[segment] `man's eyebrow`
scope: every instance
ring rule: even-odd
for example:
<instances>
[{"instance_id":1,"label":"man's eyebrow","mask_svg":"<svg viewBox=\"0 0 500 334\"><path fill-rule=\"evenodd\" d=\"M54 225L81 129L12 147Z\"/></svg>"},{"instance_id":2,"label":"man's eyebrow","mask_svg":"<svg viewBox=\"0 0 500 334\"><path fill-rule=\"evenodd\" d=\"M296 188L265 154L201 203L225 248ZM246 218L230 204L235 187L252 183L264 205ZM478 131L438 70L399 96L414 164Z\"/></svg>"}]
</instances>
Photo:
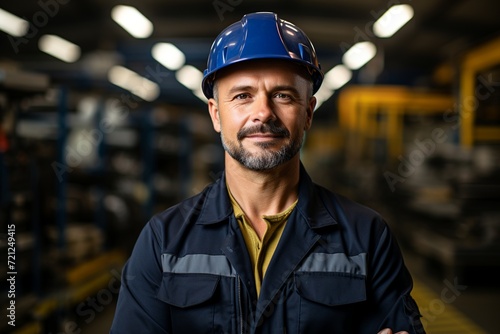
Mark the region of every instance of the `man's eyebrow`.
<instances>
[{"instance_id":1,"label":"man's eyebrow","mask_svg":"<svg viewBox=\"0 0 500 334\"><path fill-rule=\"evenodd\" d=\"M230 95L234 93L244 91L248 91L254 89L252 86L248 85L240 85L238 86L233 86L228 92L229 96Z\"/></svg>"},{"instance_id":2,"label":"man's eyebrow","mask_svg":"<svg viewBox=\"0 0 500 334\"><path fill-rule=\"evenodd\" d=\"M299 91L295 86L289 85L278 85L273 88L273 91L290 91L297 95L300 95Z\"/></svg>"},{"instance_id":3,"label":"man's eyebrow","mask_svg":"<svg viewBox=\"0 0 500 334\"><path fill-rule=\"evenodd\" d=\"M273 93L274 92L279 91L289 91L293 93L293 94L300 95L299 91L295 86L291 85L278 85L272 88ZM238 85L240 86L235 86L231 88L228 92L229 96L230 95L237 92L246 91L250 91L255 89L253 86L249 85Z\"/></svg>"}]
</instances>

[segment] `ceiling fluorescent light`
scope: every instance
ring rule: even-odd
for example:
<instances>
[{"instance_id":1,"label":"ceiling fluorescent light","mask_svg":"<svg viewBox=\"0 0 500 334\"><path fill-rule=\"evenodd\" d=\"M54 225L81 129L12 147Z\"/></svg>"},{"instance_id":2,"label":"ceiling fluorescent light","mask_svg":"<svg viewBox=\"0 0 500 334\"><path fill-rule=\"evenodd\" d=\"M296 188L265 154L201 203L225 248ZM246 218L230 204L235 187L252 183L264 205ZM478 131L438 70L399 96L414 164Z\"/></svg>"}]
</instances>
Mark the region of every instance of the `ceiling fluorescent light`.
<instances>
[{"instance_id":1,"label":"ceiling fluorescent light","mask_svg":"<svg viewBox=\"0 0 500 334\"><path fill-rule=\"evenodd\" d=\"M113 66L108 73L108 80L115 85L127 90L146 101L152 101L156 99L160 94L160 87L154 82L148 79L141 76L135 72L128 69L122 66Z\"/></svg>"},{"instance_id":2,"label":"ceiling fluorescent light","mask_svg":"<svg viewBox=\"0 0 500 334\"><path fill-rule=\"evenodd\" d=\"M135 38L146 38L152 35L153 30L153 26L152 22L148 20L145 16L134 7L122 5L118 5L113 8L111 13L112 19L128 32Z\"/></svg>"},{"instance_id":3,"label":"ceiling fluorescent light","mask_svg":"<svg viewBox=\"0 0 500 334\"><path fill-rule=\"evenodd\" d=\"M80 57L81 51L79 46L64 39L58 36L54 35L43 35L39 40L38 45L40 50L48 54L66 62L71 63L77 61Z\"/></svg>"},{"instance_id":4,"label":"ceiling fluorescent light","mask_svg":"<svg viewBox=\"0 0 500 334\"><path fill-rule=\"evenodd\" d=\"M352 73L350 69L343 65L339 64L326 73L324 80L325 84L332 90L336 90L340 88L346 84L352 77Z\"/></svg>"},{"instance_id":5,"label":"ceiling fluorescent light","mask_svg":"<svg viewBox=\"0 0 500 334\"><path fill-rule=\"evenodd\" d=\"M208 101L203 92L201 88L198 89L194 90L193 89L193 94L197 97L202 101L206 103L208 102L206 101Z\"/></svg>"},{"instance_id":6,"label":"ceiling fluorescent light","mask_svg":"<svg viewBox=\"0 0 500 334\"><path fill-rule=\"evenodd\" d=\"M185 54L174 45L170 43L158 43L153 46L152 51L152 55L154 59L155 59L164 66L169 69L174 71L180 69L185 63Z\"/></svg>"},{"instance_id":7,"label":"ceiling fluorescent light","mask_svg":"<svg viewBox=\"0 0 500 334\"><path fill-rule=\"evenodd\" d=\"M203 78L203 73L195 67L190 65L186 65L177 71L175 75L176 79L182 84L193 91L198 89L201 87L201 83Z\"/></svg>"},{"instance_id":8,"label":"ceiling fluorescent light","mask_svg":"<svg viewBox=\"0 0 500 334\"><path fill-rule=\"evenodd\" d=\"M328 85L322 85L315 95L317 101L316 102L315 111L326 101L333 95L335 91L329 88Z\"/></svg>"},{"instance_id":9,"label":"ceiling fluorescent light","mask_svg":"<svg viewBox=\"0 0 500 334\"><path fill-rule=\"evenodd\" d=\"M395 5L391 7L374 23L373 28L375 35L382 38L386 38L390 37L395 33L403 26L412 18L414 14L414 10L410 5L406 4L402 4L398 5Z\"/></svg>"},{"instance_id":10,"label":"ceiling fluorescent light","mask_svg":"<svg viewBox=\"0 0 500 334\"><path fill-rule=\"evenodd\" d=\"M351 69L354 70L358 69L364 65L374 57L376 53L376 48L374 44L370 42L366 41L357 43L350 48L343 56L342 60L345 65Z\"/></svg>"},{"instance_id":11,"label":"ceiling fluorescent light","mask_svg":"<svg viewBox=\"0 0 500 334\"><path fill-rule=\"evenodd\" d=\"M5 32L12 36L17 37L22 37L28 32L29 28L29 22L14 15L0 8L0 30Z\"/></svg>"}]
</instances>

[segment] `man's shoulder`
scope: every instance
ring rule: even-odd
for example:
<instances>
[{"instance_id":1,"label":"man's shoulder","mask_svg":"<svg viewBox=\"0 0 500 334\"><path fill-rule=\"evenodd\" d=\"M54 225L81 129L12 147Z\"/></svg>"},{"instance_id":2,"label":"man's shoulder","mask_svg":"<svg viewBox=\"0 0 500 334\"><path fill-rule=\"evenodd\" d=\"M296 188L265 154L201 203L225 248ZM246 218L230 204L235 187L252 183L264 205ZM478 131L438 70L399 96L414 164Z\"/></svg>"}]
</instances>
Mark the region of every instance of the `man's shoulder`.
<instances>
[{"instance_id":1,"label":"man's shoulder","mask_svg":"<svg viewBox=\"0 0 500 334\"><path fill-rule=\"evenodd\" d=\"M348 218L364 219L374 220L383 220L383 219L378 211L347 196L324 187L318 184L314 183L317 193L328 210L335 212L337 217L342 216Z\"/></svg>"},{"instance_id":2,"label":"man's shoulder","mask_svg":"<svg viewBox=\"0 0 500 334\"><path fill-rule=\"evenodd\" d=\"M213 187L213 183L204 189L200 192L182 200L179 202L167 208L163 211L156 214L151 220L158 223L166 222L170 223L175 222L183 222L190 218L195 217L200 215L204 207L209 194Z\"/></svg>"}]
</instances>

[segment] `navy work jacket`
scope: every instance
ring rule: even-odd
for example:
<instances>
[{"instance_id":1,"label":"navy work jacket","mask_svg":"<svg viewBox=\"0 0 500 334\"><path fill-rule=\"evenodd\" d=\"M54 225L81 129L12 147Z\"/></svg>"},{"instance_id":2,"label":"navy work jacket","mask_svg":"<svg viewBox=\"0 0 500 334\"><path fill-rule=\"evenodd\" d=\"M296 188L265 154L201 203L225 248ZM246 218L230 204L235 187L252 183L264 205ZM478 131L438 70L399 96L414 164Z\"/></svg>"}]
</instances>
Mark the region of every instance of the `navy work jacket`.
<instances>
[{"instance_id":1,"label":"navy work jacket","mask_svg":"<svg viewBox=\"0 0 500 334\"><path fill-rule=\"evenodd\" d=\"M298 202L288 221L263 280L260 296L256 292L252 267L246 246L234 215L223 176L199 194L153 217L140 234L134 249L122 272L122 284L111 330L113 334L136 333L267 333L271 334L290 333L360 333L375 334L386 326L396 331L407 330L410 334L423 332L418 308L411 296L412 279L404 264L400 250L383 219L374 211L314 184L301 165Z\"/></svg>"}]
</instances>

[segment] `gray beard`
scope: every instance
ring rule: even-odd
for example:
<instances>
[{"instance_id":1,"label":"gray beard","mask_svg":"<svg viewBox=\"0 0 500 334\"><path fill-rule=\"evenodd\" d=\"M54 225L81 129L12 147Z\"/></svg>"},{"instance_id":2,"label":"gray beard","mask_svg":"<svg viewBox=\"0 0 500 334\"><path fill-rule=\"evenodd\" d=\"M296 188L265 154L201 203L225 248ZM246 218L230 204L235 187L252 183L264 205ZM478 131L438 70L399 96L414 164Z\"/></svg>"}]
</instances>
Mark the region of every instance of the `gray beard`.
<instances>
[{"instance_id":1,"label":"gray beard","mask_svg":"<svg viewBox=\"0 0 500 334\"><path fill-rule=\"evenodd\" d=\"M292 140L286 145L282 147L277 151L273 151L265 150L270 146L266 143L255 143L263 149L261 153L253 154L244 148L240 140L237 141L238 145L234 142L227 141L222 131L221 132L221 139L224 150L234 159L247 168L256 171L263 171L272 169L290 160L299 152L303 142L303 136L298 140Z\"/></svg>"}]
</instances>

